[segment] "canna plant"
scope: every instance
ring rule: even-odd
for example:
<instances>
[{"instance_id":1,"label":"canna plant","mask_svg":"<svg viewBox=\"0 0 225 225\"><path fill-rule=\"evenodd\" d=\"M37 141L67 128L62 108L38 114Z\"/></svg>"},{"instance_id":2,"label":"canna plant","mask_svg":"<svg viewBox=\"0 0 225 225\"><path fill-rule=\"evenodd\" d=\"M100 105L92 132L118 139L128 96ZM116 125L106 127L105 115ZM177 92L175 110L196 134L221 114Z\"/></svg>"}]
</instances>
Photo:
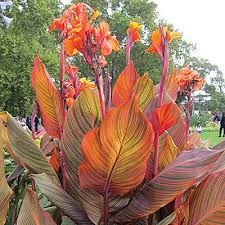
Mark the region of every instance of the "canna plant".
<instances>
[{"instance_id":1,"label":"canna plant","mask_svg":"<svg viewBox=\"0 0 225 225\"><path fill-rule=\"evenodd\" d=\"M100 13L84 3L70 5L60 18L55 19L51 25L50 30L59 30L61 44L59 89L57 89L41 60L37 56L34 61L31 79L44 128L42 133L28 132L7 112L0 112L0 225L4 225L8 217L9 224L26 225L41 225L72 224L83 225L102 224L151 225L158 224L163 225L172 224L177 225L224 224L225 188L225 149L210 150L201 143L199 136L195 133L189 134L188 113L193 91L200 88L204 82L197 72L184 68L168 75L168 64L169 60L168 49L169 42L181 35L176 32L171 32L165 27L161 26L149 36L151 43L146 52L160 58L162 66L161 82L155 86L147 74L139 75L131 59L131 51L134 43L141 40L140 32L141 27L137 22L131 22L127 32L126 59L126 66L111 89L110 75L106 68L108 55L113 51L118 51L120 47L116 37L111 35L109 25L104 21L97 22ZM79 53L92 71L91 80L78 77L78 67L70 64ZM6 178L4 167L4 154L7 150L16 165L15 171ZM175 103L178 92L188 93L188 107L182 109ZM18 200L18 194L23 197L23 201ZM22 182L25 176L30 182ZM37 138L41 138L41 144L37 143ZM11 199L17 199L11 205ZM23 188L17 193L21 184ZM14 185L17 180L17 191ZM35 103L33 115L35 115Z\"/></svg>"}]
</instances>

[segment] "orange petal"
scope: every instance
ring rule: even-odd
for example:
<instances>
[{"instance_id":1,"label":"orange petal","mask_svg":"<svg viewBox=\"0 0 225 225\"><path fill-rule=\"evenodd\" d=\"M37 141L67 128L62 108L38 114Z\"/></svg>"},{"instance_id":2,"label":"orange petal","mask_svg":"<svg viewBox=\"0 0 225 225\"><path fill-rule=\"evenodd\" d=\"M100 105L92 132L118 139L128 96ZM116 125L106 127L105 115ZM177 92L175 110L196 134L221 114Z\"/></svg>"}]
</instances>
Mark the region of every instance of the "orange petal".
<instances>
[{"instance_id":1,"label":"orange petal","mask_svg":"<svg viewBox=\"0 0 225 225\"><path fill-rule=\"evenodd\" d=\"M108 39L108 41L111 45L113 50L116 51L120 50L119 42L118 41L115 36L110 36Z\"/></svg>"},{"instance_id":2,"label":"orange petal","mask_svg":"<svg viewBox=\"0 0 225 225\"><path fill-rule=\"evenodd\" d=\"M103 21L101 22L100 23L100 28L103 33L107 36L108 36L110 32L109 31L109 26L107 22Z\"/></svg>"},{"instance_id":3,"label":"orange petal","mask_svg":"<svg viewBox=\"0 0 225 225\"><path fill-rule=\"evenodd\" d=\"M61 18L56 18L58 19L54 19L54 20L51 24L49 28L49 31L53 31L53 30L57 29L61 31L64 29L64 25L61 20Z\"/></svg>"},{"instance_id":4,"label":"orange petal","mask_svg":"<svg viewBox=\"0 0 225 225\"><path fill-rule=\"evenodd\" d=\"M101 55L106 56L106 55L110 55L112 51L112 47L110 43L108 42L106 38L104 38L101 46Z\"/></svg>"},{"instance_id":5,"label":"orange petal","mask_svg":"<svg viewBox=\"0 0 225 225\"><path fill-rule=\"evenodd\" d=\"M78 50L75 48L74 41L73 39L65 39L64 42L64 47L67 55L70 56L71 56L78 53Z\"/></svg>"},{"instance_id":6,"label":"orange petal","mask_svg":"<svg viewBox=\"0 0 225 225\"><path fill-rule=\"evenodd\" d=\"M131 37L133 42L140 41L141 39L141 37L138 31L135 31L131 33Z\"/></svg>"}]
</instances>

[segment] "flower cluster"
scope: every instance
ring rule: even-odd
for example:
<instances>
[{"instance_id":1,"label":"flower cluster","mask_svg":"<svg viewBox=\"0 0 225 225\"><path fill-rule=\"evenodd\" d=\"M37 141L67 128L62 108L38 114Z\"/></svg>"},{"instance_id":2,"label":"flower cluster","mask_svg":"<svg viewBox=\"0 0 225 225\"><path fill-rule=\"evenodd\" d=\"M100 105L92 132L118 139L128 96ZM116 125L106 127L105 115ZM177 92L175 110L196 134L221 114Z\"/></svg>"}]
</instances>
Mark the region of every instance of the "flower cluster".
<instances>
[{"instance_id":1,"label":"flower cluster","mask_svg":"<svg viewBox=\"0 0 225 225\"><path fill-rule=\"evenodd\" d=\"M111 54L112 50L117 51L120 49L119 44L115 36L111 36L109 25L104 21L100 22L99 27L94 27L92 22L100 16L100 12L94 10L86 4L81 3L71 5L63 14L62 17L55 19L51 25L50 28L51 31L57 29L61 32L61 36L63 39L65 50L68 56L72 56L78 53L81 53L88 64L91 65L98 62L103 66L107 65L104 57Z\"/></svg>"},{"instance_id":2,"label":"flower cluster","mask_svg":"<svg viewBox=\"0 0 225 225\"><path fill-rule=\"evenodd\" d=\"M181 91L184 92L189 92L196 91L200 90L203 85L205 81L204 80L197 71L187 67L180 69L178 77L178 81L180 88Z\"/></svg>"}]
</instances>

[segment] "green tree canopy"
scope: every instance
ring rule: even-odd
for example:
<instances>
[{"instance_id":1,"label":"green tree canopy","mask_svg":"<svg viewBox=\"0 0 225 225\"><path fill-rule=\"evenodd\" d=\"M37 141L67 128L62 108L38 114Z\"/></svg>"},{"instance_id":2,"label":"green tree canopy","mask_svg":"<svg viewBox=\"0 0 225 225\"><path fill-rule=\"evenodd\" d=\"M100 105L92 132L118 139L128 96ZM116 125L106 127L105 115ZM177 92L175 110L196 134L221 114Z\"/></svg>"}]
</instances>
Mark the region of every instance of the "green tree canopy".
<instances>
[{"instance_id":1,"label":"green tree canopy","mask_svg":"<svg viewBox=\"0 0 225 225\"><path fill-rule=\"evenodd\" d=\"M33 94L30 83L30 76L33 60L36 54L39 54L46 64L51 75L52 74L57 75L58 71L58 54L57 41L54 34L49 34L48 27L51 21L59 12L59 0L29 0L25 1L19 0L20 1L14 1L13 9L9 12L5 12L7 16L14 18L13 22L9 29L0 28L0 107L4 110L10 111L13 115L25 115L26 113L30 113L32 104Z\"/></svg>"}]
</instances>

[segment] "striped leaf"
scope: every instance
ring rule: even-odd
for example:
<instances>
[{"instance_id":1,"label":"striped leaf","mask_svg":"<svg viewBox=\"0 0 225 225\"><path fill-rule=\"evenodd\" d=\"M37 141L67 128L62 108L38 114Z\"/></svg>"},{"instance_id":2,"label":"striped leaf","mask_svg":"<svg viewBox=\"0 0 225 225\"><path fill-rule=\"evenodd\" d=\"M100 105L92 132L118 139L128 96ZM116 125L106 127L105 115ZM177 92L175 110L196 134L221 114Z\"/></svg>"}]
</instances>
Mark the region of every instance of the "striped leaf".
<instances>
[{"instance_id":1,"label":"striped leaf","mask_svg":"<svg viewBox=\"0 0 225 225\"><path fill-rule=\"evenodd\" d=\"M212 174L205 179L205 180L200 183L191 196L190 203L189 218L188 225L193 225L204 224L211 225L220 224L224 224L225 220L225 170Z\"/></svg>"},{"instance_id":2,"label":"striped leaf","mask_svg":"<svg viewBox=\"0 0 225 225\"><path fill-rule=\"evenodd\" d=\"M167 135L165 139L164 145L163 146L161 150L160 148L159 157L159 171L161 171L173 162L176 158L178 154L178 149L171 137L170 135Z\"/></svg>"},{"instance_id":3,"label":"striped leaf","mask_svg":"<svg viewBox=\"0 0 225 225\"><path fill-rule=\"evenodd\" d=\"M47 159L39 148L34 142L30 134L9 114L5 112L1 112L0 115L0 119L4 119L4 123L7 125L7 129L8 141L11 148L15 157L20 161L18 162L33 173L42 173L44 172L48 174L51 178L57 182L58 182L58 178L54 170L49 163Z\"/></svg>"},{"instance_id":4,"label":"striped leaf","mask_svg":"<svg viewBox=\"0 0 225 225\"><path fill-rule=\"evenodd\" d=\"M41 115L42 121L44 125L45 129L50 136L56 138L60 138L63 126L64 120L64 111L62 101L46 69L44 65L40 60L38 56L34 59L34 64L32 72L32 85L35 92Z\"/></svg>"},{"instance_id":5,"label":"striped leaf","mask_svg":"<svg viewBox=\"0 0 225 225\"><path fill-rule=\"evenodd\" d=\"M137 87L134 87L133 91L134 93L137 97L138 104L140 109L143 111L144 111L147 106L152 99L153 97L153 81L150 79L149 78L147 74L144 74L142 77L141 76L137 82Z\"/></svg>"},{"instance_id":6,"label":"striped leaf","mask_svg":"<svg viewBox=\"0 0 225 225\"><path fill-rule=\"evenodd\" d=\"M118 106L128 101L130 98L133 92L133 88L135 87L136 83L140 77L135 68L132 62L130 62L121 73L118 77L114 86L112 96L112 102L114 106Z\"/></svg>"},{"instance_id":7,"label":"striped leaf","mask_svg":"<svg viewBox=\"0 0 225 225\"><path fill-rule=\"evenodd\" d=\"M153 83L151 79L150 80L147 74L145 74L141 77L140 77L135 68L132 62L130 62L125 68L119 76L115 84L113 89L112 100L113 105L117 107L118 106L125 103L131 98L135 95L136 95L139 107L143 112L153 97Z\"/></svg>"},{"instance_id":8,"label":"striped leaf","mask_svg":"<svg viewBox=\"0 0 225 225\"><path fill-rule=\"evenodd\" d=\"M82 205L88 213L89 217L94 221L98 222L101 216L101 211L102 199L100 195L94 191L90 190L84 190L80 189L79 182L77 174L79 166L83 158L81 150L81 143L84 136L88 131L97 126L99 126L101 119L101 113L99 99L97 94L93 91L89 89L85 89L73 103L68 112L66 118L64 126L64 130L62 140L62 148L65 159L66 166L67 172L67 184L70 191L72 197L82 202Z\"/></svg>"},{"instance_id":9,"label":"striped leaf","mask_svg":"<svg viewBox=\"0 0 225 225\"><path fill-rule=\"evenodd\" d=\"M192 132L189 136L187 141L187 145L185 146L185 150L192 150L196 149L200 147L203 147L203 143L201 142L201 138L199 133L196 131L197 132Z\"/></svg>"},{"instance_id":10,"label":"striped leaf","mask_svg":"<svg viewBox=\"0 0 225 225\"><path fill-rule=\"evenodd\" d=\"M89 225L93 224L88 218L85 212L82 208L79 202L71 197L68 193L64 191L62 187L58 184L53 182L46 174L39 174L37 175L33 175L33 177L35 181L40 189L52 203L62 210L62 212L77 224L80 225Z\"/></svg>"},{"instance_id":11,"label":"striped leaf","mask_svg":"<svg viewBox=\"0 0 225 225\"><path fill-rule=\"evenodd\" d=\"M155 225L167 225L171 224L174 220L176 216L176 212L174 212L168 216L164 219Z\"/></svg>"},{"instance_id":12,"label":"striped leaf","mask_svg":"<svg viewBox=\"0 0 225 225\"><path fill-rule=\"evenodd\" d=\"M140 191L136 193L128 207L125 209L120 211L112 220L119 222L131 221L137 218L141 218L145 216L149 215L155 212L159 209L175 199L178 195L179 196L201 179L213 166L218 158L222 155L223 151L211 151L207 149L197 149L199 150L186 151L180 154L172 164L165 169L160 173L140 190Z\"/></svg>"},{"instance_id":13,"label":"striped leaf","mask_svg":"<svg viewBox=\"0 0 225 225\"><path fill-rule=\"evenodd\" d=\"M48 213L43 211L40 206L35 192L30 189L26 189L25 194L25 195L19 214L17 221L17 225L56 225L56 224L51 217L52 216Z\"/></svg>"},{"instance_id":14,"label":"striped leaf","mask_svg":"<svg viewBox=\"0 0 225 225\"><path fill-rule=\"evenodd\" d=\"M4 163L3 143L1 136L0 134L0 224L0 225L4 225L6 221L6 217L9 207L9 203L12 195L12 191L10 187L9 187L5 176ZM1 134L1 123L0 125L0 132Z\"/></svg>"},{"instance_id":15,"label":"striped leaf","mask_svg":"<svg viewBox=\"0 0 225 225\"><path fill-rule=\"evenodd\" d=\"M152 127L145 116L139 109L135 99L131 99L130 101L110 111L106 116L102 123L100 128L96 128L88 132L84 137L82 144L82 150L84 155L84 159L79 169L78 175L79 173L80 184L82 188L92 188L102 194L103 194L108 187L110 193L117 195L122 195L127 193L140 184L144 178L147 166L147 162L150 154L153 140L153 132Z\"/></svg>"}]
</instances>

